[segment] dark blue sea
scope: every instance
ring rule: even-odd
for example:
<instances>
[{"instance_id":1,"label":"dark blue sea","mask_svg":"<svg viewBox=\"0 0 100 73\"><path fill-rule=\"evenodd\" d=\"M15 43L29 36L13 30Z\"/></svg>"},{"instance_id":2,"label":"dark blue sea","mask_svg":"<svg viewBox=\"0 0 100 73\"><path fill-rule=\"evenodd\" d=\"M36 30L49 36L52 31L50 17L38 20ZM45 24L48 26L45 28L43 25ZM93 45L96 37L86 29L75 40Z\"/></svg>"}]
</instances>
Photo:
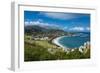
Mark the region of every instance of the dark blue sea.
<instances>
[{"instance_id":1,"label":"dark blue sea","mask_svg":"<svg viewBox=\"0 0 100 73\"><path fill-rule=\"evenodd\" d=\"M85 42L89 41L90 43L90 33L78 33L73 36L65 36L60 39L59 40L58 42L65 47L70 48L77 48L83 45L84 45Z\"/></svg>"}]
</instances>

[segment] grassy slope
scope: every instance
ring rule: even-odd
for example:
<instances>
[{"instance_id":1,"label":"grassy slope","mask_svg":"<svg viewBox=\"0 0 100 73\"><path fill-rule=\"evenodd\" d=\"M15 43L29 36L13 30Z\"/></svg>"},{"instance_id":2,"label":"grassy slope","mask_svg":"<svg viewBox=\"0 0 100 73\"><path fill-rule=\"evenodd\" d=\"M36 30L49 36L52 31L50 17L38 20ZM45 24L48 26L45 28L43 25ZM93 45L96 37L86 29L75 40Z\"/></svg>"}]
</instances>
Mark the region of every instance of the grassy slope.
<instances>
[{"instance_id":1,"label":"grassy slope","mask_svg":"<svg viewBox=\"0 0 100 73\"><path fill-rule=\"evenodd\" d=\"M54 60L61 59L59 60L68 59L81 59L90 58L90 49L88 49L86 53L82 53L78 51L78 49L75 50L75 51L68 53L67 53L60 48L60 49L55 45L51 43L50 42L45 40L46 41L40 40L42 41L38 40L37 41L33 40L28 40L32 37L30 36L25 36L25 38L24 45L25 43L24 50L25 48L24 53L24 60L27 61L37 61L50 60ZM53 53L50 53L48 50L48 48L54 49L52 50L56 52Z\"/></svg>"}]
</instances>

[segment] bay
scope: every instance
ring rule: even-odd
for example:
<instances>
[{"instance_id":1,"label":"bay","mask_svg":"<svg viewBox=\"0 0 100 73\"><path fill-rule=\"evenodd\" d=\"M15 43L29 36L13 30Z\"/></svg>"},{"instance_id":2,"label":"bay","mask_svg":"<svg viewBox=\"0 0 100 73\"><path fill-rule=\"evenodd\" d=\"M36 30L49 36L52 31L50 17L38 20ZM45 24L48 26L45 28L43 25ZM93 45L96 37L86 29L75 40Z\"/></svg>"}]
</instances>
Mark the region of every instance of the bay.
<instances>
[{"instance_id":1,"label":"bay","mask_svg":"<svg viewBox=\"0 0 100 73\"><path fill-rule=\"evenodd\" d=\"M67 48L78 48L83 45L84 45L84 43L88 41L89 43L90 41L90 33L80 33L78 34L77 34L73 36L61 36L63 37L59 39L58 42L63 46Z\"/></svg>"}]
</instances>

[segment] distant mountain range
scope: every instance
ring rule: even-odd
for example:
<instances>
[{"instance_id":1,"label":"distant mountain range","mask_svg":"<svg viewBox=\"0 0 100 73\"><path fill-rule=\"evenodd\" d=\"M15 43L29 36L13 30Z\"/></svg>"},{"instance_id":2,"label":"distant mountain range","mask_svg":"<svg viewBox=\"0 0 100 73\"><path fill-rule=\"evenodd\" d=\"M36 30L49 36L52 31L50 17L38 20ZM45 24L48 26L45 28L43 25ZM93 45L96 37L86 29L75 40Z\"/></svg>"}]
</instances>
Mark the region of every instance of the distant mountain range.
<instances>
[{"instance_id":1,"label":"distant mountain range","mask_svg":"<svg viewBox=\"0 0 100 73\"><path fill-rule=\"evenodd\" d=\"M24 30L25 34L31 34L29 35L36 34L34 35L39 34L57 34L61 35L64 34L65 35L79 33L77 34L82 33L91 33L89 32L75 32L65 31L55 27L44 26L36 25L26 25L28 26L24 26Z\"/></svg>"},{"instance_id":2,"label":"distant mountain range","mask_svg":"<svg viewBox=\"0 0 100 73\"><path fill-rule=\"evenodd\" d=\"M38 33L54 33L52 34L57 33L68 33L62 30L57 28L51 27L50 28L46 26L47 27L44 27L36 25L26 25L28 26L24 26L24 29L25 33L29 34Z\"/></svg>"}]
</instances>

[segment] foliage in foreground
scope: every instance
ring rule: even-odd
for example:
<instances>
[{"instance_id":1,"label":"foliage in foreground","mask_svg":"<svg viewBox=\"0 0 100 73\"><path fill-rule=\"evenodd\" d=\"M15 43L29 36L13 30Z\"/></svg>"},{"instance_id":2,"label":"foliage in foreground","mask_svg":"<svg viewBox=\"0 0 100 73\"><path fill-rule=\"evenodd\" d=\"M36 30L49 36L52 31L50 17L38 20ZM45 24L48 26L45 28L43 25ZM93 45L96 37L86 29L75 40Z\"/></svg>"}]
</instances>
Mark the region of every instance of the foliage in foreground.
<instances>
[{"instance_id":1,"label":"foliage in foreground","mask_svg":"<svg viewBox=\"0 0 100 73\"><path fill-rule=\"evenodd\" d=\"M47 48L46 48L42 46L37 45L39 44L35 44L33 43L31 44L27 42L25 42L25 46L23 47L25 47L24 54L24 60L27 61L37 61L50 60L56 60L60 59L58 60L71 59L83 59L90 58L90 48L86 53L82 53L79 51L78 50L77 48L75 51L67 53L65 51L61 51L59 50L54 53L53 54L48 51Z\"/></svg>"}]
</instances>

